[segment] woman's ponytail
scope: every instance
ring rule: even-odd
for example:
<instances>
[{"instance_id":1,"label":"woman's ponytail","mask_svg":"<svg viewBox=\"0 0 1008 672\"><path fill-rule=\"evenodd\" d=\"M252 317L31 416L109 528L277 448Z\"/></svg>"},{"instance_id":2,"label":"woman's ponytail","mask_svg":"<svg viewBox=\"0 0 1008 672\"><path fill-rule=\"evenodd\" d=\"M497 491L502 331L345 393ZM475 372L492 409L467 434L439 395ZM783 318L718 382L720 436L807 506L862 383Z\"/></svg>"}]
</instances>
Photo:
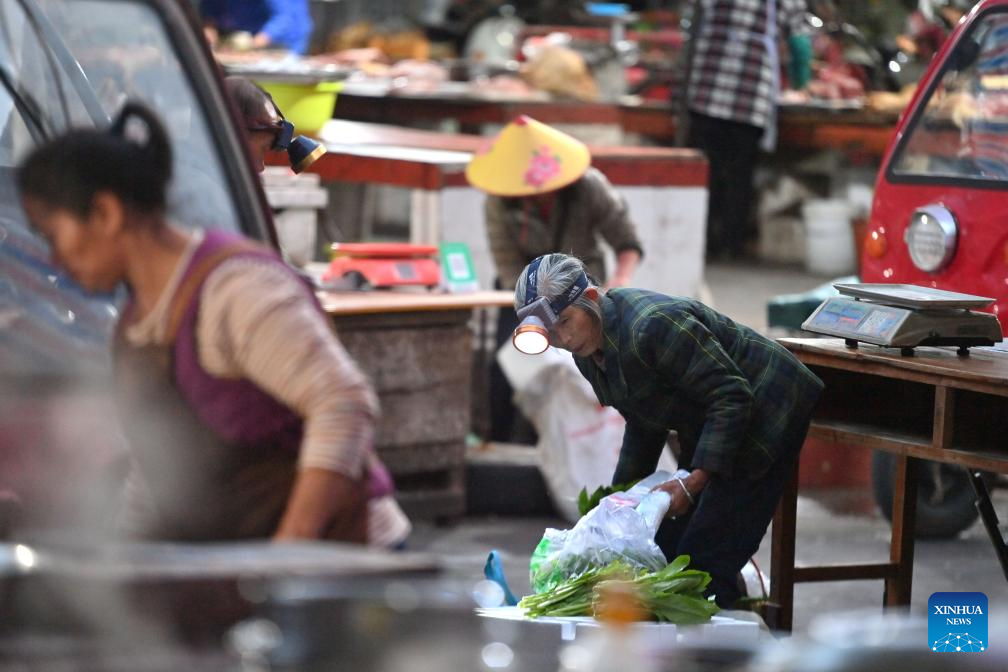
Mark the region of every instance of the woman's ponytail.
<instances>
[{"instance_id":1,"label":"woman's ponytail","mask_svg":"<svg viewBox=\"0 0 1008 672\"><path fill-rule=\"evenodd\" d=\"M159 119L146 107L136 102L126 102L108 131L115 136L135 146L142 152L144 159L144 166L149 174L150 181L165 184L170 180L172 171L172 148L167 134Z\"/></svg>"},{"instance_id":2,"label":"woman's ponytail","mask_svg":"<svg viewBox=\"0 0 1008 672\"><path fill-rule=\"evenodd\" d=\"M73 130L38 147L26 158L18 172L18 186L22 193L83 216L89 212L95 193L101 191L110 191L131 206L143 212L164 211L167 187L172 175L172 147L165 129L154 113L139 103L127 102L107 130L85 129Z\"/></svg>"}]
</instances>

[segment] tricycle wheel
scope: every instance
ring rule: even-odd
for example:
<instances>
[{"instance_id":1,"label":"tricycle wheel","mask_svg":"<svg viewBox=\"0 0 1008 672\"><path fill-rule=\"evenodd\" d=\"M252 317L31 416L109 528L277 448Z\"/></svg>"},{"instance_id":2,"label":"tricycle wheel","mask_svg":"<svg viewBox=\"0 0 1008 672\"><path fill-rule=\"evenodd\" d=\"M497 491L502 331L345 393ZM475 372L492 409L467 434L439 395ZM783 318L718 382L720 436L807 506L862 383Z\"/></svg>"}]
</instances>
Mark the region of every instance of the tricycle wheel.
<instances>
[{"instance_id":1,"label":"tricycle wheel","mask_svg":"<svg viewBox=\"0 0 1008 672\"><path fill-rule=\"evenodd\" d=\"M917 471L918 485L915 536L919 538L952 538L972 525L979 515L974 505L975 494L963 467L916 459L914 467ZM873 490L876 503L887 520L892 520L892 501L895 476L896 456L888 452L874 451L872 467ZM989 484L993 481L985 474Z\"/></svg>"}]
</instances>

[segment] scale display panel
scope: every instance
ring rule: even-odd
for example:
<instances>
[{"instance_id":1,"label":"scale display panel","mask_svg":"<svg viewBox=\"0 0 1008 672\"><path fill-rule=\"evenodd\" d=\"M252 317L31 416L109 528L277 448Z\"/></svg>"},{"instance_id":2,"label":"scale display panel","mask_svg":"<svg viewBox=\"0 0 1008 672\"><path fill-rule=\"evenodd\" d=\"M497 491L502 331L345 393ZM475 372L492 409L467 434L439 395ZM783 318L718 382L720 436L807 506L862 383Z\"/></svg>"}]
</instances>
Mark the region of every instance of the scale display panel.
<instances>
[{"instance_id":1,"label":"scale display panel","mask_svg":"<svg viewBox=\"0 0 1008 672\"><path fill-rule=\"evenodd\" d=\"M411 280L416 279L417 275L416 269L414 265L408 262L395 262L394 267L397 275L400 279Z\"/></svg>"},{"instance_id":2,"label":"scale display panel","mask_svg":"<svg viewBox=\"0 0 1008 672\"><path fill-rule=\"evenodd\" d=\"M845 337L855 337L861 340L883 343L891 339L908 314L907 310L899 308L880 305L838 297L831 297L825 301L803 325L803 329Z\"/></svg>"}]
</instances>

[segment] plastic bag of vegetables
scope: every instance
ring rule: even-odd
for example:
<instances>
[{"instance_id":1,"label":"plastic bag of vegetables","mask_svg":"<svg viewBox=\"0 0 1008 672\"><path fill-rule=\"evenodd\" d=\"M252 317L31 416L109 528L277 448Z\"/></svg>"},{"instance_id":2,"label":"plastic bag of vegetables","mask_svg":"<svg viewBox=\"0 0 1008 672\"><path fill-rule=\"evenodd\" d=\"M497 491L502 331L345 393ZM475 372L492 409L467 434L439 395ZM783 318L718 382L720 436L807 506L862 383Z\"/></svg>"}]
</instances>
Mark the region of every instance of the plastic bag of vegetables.
<instances>
[{"instance_id":1,"label":"plastic bag of vegetables","mask_svg":"<svg viewBox=\"0 0 1008 672\"><path fill-rule=\"evenodd\" d=\"M518 604L528 618L547 616L598 616L606 586L612 584L629 589L641 620L654 620L684 625L707 623L719 610L712 597L705 597L704 592L711 579L707 572L688 568L690 556L681 555L655 573L637 570L620 561L592 569L561 583L548 592L526 596Z\"/></svg>"},{"instance_id":2,"label":"plastic bag of vegetables","mask_svg":"<svg viewBox=\"0 0 1008 672\"><path fill-rule=\"evenodd\" d=\"M652 492L653 487L672 479L686 476L686 472L680 471L674 474L661 470L640 481L625 492L616 492L602 498L597 506L586 514L569 530L547 529L532 555L530 566L530 582L534 593L546 592L568 579L591 569L607 566L615 561L621 561L634 570L658 571L668 563L654 540L654 536L670 504L669 494L660 491Z\"/></svg>"}]
</instances>

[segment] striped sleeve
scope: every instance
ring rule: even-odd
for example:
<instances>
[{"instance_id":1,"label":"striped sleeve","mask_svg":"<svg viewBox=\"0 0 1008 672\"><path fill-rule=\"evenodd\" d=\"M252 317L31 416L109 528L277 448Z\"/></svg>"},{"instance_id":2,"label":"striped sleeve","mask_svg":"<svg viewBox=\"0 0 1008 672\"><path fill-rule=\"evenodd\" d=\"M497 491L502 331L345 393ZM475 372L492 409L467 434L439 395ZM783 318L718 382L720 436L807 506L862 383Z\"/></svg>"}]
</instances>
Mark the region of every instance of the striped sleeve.
<instances>
[{"instance_id":1,"label":"striped sleeve","mask_svg":"<svg viewBox=\"0 0 1008 672\"><path fill-rule=\"evenodd\" d=\"M286 270L263 260L238 258L224 262L209 275L202 291L197 327L200 364L212 375L230 378L245 377L298 414L304 421L304 431L298 466L325 468L357 479L364 470L373 441L378 404L370 384L339 341L325 317L318 311L301 281Z\"/></svg>"}]
</instances>

